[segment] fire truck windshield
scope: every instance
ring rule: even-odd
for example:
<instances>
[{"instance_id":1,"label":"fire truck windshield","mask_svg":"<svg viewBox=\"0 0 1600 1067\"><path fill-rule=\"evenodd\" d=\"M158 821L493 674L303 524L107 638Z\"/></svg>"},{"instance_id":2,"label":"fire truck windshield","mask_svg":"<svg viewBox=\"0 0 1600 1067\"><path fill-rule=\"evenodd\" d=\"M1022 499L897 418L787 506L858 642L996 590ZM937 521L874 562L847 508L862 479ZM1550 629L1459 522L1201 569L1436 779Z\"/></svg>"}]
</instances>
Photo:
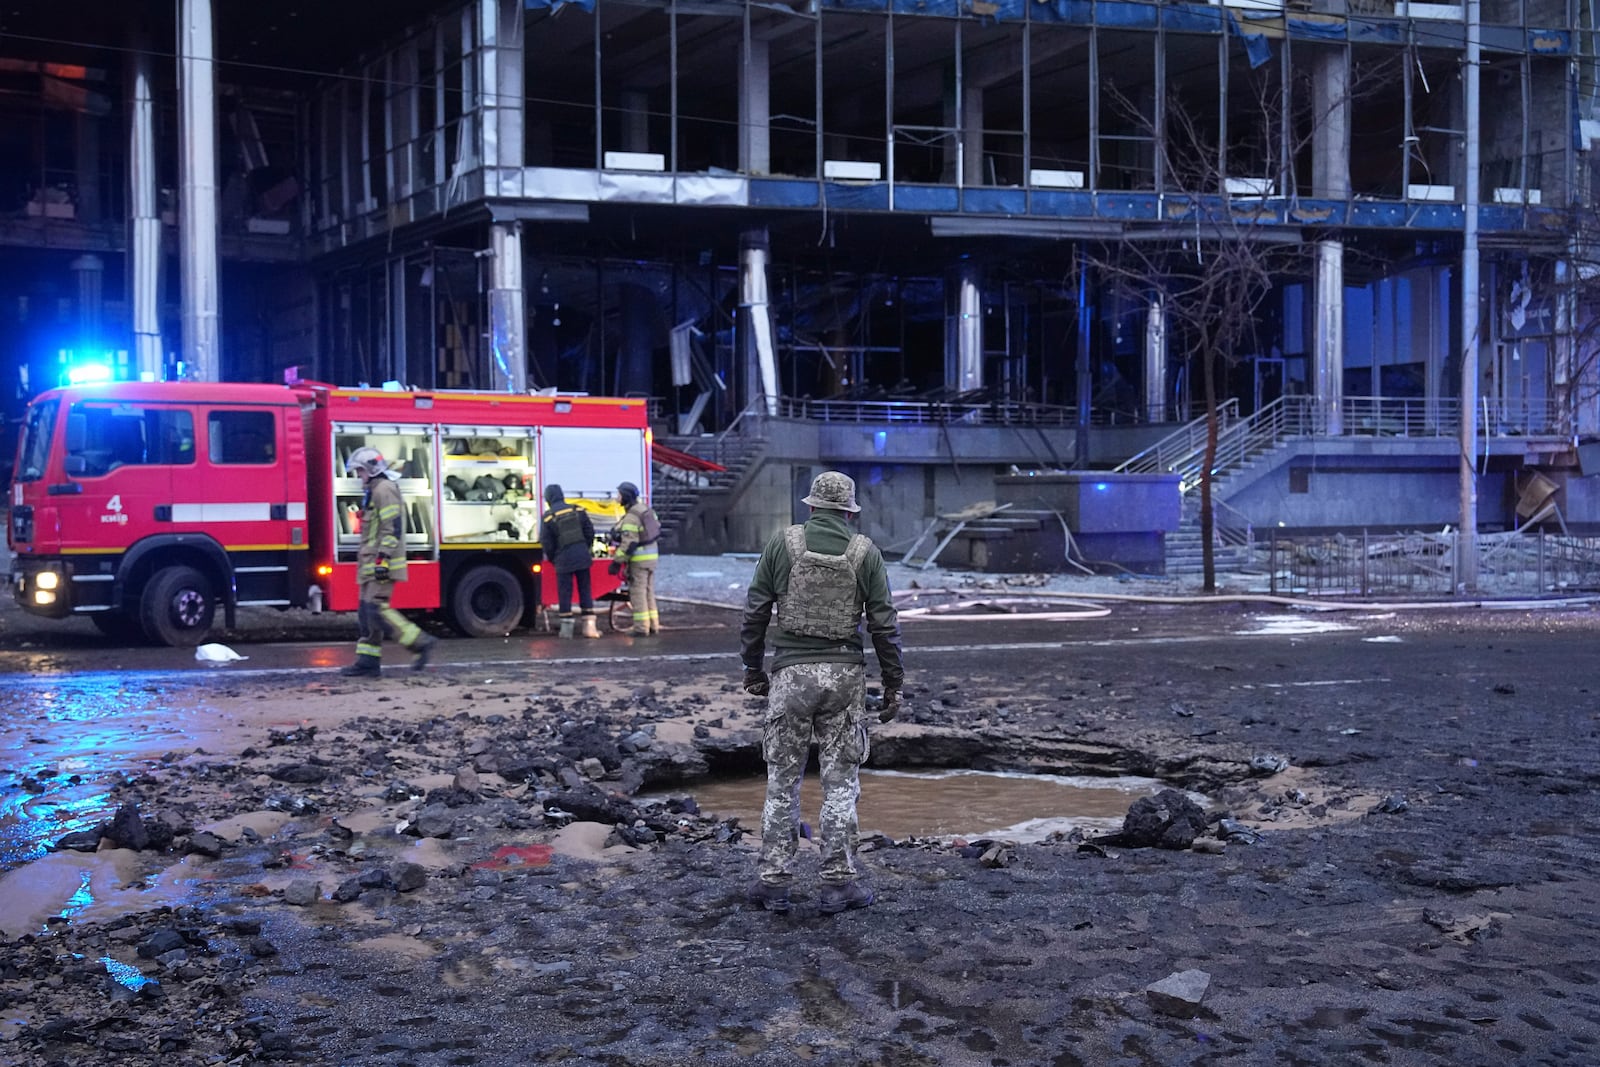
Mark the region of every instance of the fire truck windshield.
<instances>
[{"instance_id":1,"label":"fire truck windshield","mask_svg":"<svg viewBox=\"0 0 1600 1067\"><path fill-rule=\"evenodd\" d=\"M18 456L15 478L17 482L30 482L43 478L59 400L47 400L34 405L28 411Z\"/></svg>"}]
</instances>

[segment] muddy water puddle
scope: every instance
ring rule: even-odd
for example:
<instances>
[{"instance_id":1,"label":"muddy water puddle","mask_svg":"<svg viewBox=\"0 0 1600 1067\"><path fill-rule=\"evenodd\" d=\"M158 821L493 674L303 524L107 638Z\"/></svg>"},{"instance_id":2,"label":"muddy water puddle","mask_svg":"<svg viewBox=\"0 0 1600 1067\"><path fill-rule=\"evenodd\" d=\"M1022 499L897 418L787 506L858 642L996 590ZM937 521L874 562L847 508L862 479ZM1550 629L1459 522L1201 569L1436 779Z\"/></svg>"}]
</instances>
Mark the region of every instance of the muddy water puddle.
<instances>
[{"instance_id":1,"label":"muddy water puddle","mask_svg":"<svg viewBox=\"0 0 1600 1067\"><path fill-rule=\"evenodd\" d=\"M1041 840L1052 832L1076 828L1095 833L1119 829L1130 804L1163 788L1159 780L1136 777L1095 778L963 770L912 772L862 770L858 818L862 833L880 832L896 838L915 836L1003 837L1021 842ZM762 776L698 783L684 791L693 795L702 812L738 818L742 826L758 831L767 780ZM813 773L802 784L802 821L815 826L821 801L820 784Z\"/></svg>"}]
</instances>

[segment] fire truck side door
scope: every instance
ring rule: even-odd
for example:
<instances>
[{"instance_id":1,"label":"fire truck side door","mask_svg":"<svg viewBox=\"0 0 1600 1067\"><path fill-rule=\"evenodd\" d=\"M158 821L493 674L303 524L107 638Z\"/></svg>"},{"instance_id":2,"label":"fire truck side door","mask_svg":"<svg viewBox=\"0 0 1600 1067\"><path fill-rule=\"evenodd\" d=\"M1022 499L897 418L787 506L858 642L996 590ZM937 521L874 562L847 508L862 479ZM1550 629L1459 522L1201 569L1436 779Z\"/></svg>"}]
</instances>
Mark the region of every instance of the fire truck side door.
<instances>
[{"instance_id":1,"label":"fire truck side door","mask_svg":"<svg viewBox=\"0 0 1600 1067\"><path fill-rule=\"evenodd\" d=\"M173 523L182 529L208 533L227 549L234 568L239 603L282 604L287 598L292 563L303 571L304 533L295 547L290 528L306 529L305 490L290 492L285 454L285 414L294 409L268 406L218 405L205 408L201 456L192 482L177 484Z\"/></svg>"},{"instance_id":2,"label":"fire truck side door","mask_svg":"<svg viewBox=\"0 0 1600 1067\"><path fill-rule=\"evenodd\" d=\"M82 487L79 492L55 494L61 520L62 550L87 558L79 573L91 576L103 568L87 564L97 550L117 555L139 539L161 530L161 512L171 506L175 470L194 463L193 415L185 408L88 401L75 404L68 417L63 468L70 481ZM77 592L75 603L96 599Z\"/></svg>"}]
</instances>

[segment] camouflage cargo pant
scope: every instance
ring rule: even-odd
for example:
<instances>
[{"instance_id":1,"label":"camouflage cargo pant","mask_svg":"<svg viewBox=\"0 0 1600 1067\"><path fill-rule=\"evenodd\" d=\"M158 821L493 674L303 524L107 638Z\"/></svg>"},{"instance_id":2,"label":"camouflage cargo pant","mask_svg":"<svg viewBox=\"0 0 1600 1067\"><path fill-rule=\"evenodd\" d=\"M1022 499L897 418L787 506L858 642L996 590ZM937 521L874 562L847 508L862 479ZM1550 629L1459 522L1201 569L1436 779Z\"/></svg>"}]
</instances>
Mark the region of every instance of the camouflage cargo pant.
<instances>
[{"instance_id":1,"label":"camouflage cargo pant","mask_svg":"<svg viewBox=\"0 0 1600 1067\"><path fill-rule=\"evenodd\" d=\"M812 739L818 743L823 797L820 817L821 877L824 882L847 882L858 876L855 863L858 829L856 806L859 792L858 769L870 753L864 705L866 668L861 664L822 662L791 665L773 672L764 728L763 753L769 772L762 818L762 847L758 871L763 882L787 884L798 848L800 813L800 787Z\"/></svg>"}]
</instances>

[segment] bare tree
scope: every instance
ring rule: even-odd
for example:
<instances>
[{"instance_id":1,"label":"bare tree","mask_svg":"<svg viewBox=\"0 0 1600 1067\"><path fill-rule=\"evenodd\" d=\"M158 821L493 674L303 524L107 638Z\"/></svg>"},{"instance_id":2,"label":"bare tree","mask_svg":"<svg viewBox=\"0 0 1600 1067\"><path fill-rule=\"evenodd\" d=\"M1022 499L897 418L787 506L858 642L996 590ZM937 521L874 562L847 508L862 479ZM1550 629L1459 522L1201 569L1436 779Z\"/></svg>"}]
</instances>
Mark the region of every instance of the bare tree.
<instances>
[{"instance_id":1,"label":"bare tree","mask_svg":"<svg viewBox=\"0 0 1600 1067\"><path fill-rule=\"evenodd\" d=\"M1111 86L1102 89L1112 108L1148 133L1157 180L1163 192L1161 221L1145 231L1131 231L1089 256L1089 263L1112 286L1143 300L1158 298L1170 341L1184 347L1202 385L1207 423L1206 444L1199 480L1204 589L1215 591L1215 527L1212 487L1219 433L1219 379L1255 331L1263 302L1282 280L1309 274L1311 259L1297 228L1285 224L1285 212L1293 200L1296 163L1334 109L1348 106L1350 94L1316 104L1308 85L1296 85L1294 94L1284 92L1281 67L1244 74L1230 90L1236 122L1203 123L1177 92L1170 93L1152 117ZM1230 170L1259 176L1248 182L1229 183ZM1369 71L1360 80L1371 85Z\"/></svg>"},{"instance_id":2,"label":"bare tree","mask_svg":"<svg viewBox=\"0 0 1600 1067\"><path fill-rule=\"evenodd\" d=\"M1218 130L1202 124L1176 94L1170 94L1161 110L1162 126L1150 130L1164 189L1162 225L1145 233L1134 232L1090 255L1090 263L1109 284L1141 299L1158 298L1173 350L1184 346L1202 384L1206 418L1205 454L1200 469L1200 534L1206 593L1216 589L1215 525L1211 493L1218 441L1219 378L1256 327L1260 308L1275 284L1286 275L1303 274L1310 260L1292 229L1293 242L1287 242L1272 178L1240 195L1230 195L1224 171L1228 154ZM1259 143L1273 174L1288 174L1288 161L1282 157L1282 108L1267 77L1255 80ZM1140 110L1109 85L1106 92L1114 108L1139 118Z\"/></svg>"}]
</instances>

